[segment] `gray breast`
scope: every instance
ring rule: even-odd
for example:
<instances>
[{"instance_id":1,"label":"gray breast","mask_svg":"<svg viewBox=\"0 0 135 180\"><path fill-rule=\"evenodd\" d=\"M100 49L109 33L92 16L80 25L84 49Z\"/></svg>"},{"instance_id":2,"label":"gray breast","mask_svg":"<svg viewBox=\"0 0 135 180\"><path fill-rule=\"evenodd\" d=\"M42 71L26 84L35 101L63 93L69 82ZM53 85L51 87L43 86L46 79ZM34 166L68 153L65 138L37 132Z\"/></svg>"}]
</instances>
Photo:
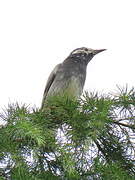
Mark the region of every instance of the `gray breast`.
<instances>
[{"instance_id":1,"label":"gray breast","mask_svg":"<svg viewBox=\"0 0 135 180\"><path fill-rule=\"evenodd\" d=\"M68 97L72 97L79 98L82 93L85 81L86 73L86 68L78 66L79 65L73 64L69 66L65 64L63 64L57 73L53 83L52 84L50 88L47 96L58 95L60 95L64 94L68 96Z\"/></svg>"}]
</instances>

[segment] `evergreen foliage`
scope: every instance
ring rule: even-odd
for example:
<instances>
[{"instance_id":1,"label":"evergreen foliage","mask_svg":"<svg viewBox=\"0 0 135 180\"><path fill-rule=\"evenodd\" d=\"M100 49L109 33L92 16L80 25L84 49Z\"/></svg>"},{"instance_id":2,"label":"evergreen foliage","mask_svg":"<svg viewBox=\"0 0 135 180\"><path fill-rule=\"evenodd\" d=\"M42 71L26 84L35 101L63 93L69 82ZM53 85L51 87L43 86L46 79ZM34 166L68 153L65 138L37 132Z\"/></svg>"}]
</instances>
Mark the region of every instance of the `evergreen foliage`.
<instances>
[{"instance_id":1,"label":"evergreen foliage","mask_svg":"<svg viewBox=\"0 0 135 180\"><path fill-rule=\"evenodd\" d=\"M97 93L86 94L78 101L76 101L61 97L56 97L50 98L44 111L37 109L32 109L25 105L11 104L8 107L1 115L1 119L5 121L7 124L0 127L0 180L8 179L15 180L130 180L135 179L135 93L134 89L128 90L128 88L122 89L119 88L119 92L115 95L100 95Z\"/></svg>"}]
</instances>

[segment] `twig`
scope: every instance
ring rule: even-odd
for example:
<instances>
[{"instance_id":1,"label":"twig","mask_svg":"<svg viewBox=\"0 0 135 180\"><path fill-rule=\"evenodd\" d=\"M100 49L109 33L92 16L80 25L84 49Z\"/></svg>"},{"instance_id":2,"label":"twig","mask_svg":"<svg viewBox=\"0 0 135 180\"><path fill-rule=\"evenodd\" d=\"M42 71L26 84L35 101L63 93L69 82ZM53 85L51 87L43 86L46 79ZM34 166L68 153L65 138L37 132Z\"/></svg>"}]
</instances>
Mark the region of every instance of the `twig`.
<instances>
[{"instance_id":1,"label":"twig","mask_svg":"<svg viewBox=\"0 0 135 180\"><path fill-rule=\"evenodd\" d=\"M134 125L130 125L122 123L116 121L112 122L114 123L121 126L128 127L128 128L135 129L135 125L133 124Z\"/></svg>"}]
</instances>

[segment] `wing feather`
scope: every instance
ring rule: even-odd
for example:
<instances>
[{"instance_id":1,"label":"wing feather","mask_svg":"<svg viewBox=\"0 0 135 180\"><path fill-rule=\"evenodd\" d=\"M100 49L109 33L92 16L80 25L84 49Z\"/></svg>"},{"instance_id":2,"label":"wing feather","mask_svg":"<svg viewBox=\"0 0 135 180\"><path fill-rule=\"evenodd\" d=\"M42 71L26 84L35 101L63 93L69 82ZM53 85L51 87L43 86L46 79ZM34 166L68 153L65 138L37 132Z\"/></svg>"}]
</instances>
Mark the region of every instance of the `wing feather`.
<instances>
[{"instance_id":1,"label":"wing feather","mask_svg":"<svg viewBox=\"0 0 135 180\"><path fill-rule=\"evenodd\" d=\"M44 92L43 97L41 108L42 109L44 105L45 101L46 98L49 90L52 84L53 83L56 76L56 74L58 70L61 65L62 64L59 64L55 66L55 67L49 76L46 84Z\"/></svg>"}]
</instances>

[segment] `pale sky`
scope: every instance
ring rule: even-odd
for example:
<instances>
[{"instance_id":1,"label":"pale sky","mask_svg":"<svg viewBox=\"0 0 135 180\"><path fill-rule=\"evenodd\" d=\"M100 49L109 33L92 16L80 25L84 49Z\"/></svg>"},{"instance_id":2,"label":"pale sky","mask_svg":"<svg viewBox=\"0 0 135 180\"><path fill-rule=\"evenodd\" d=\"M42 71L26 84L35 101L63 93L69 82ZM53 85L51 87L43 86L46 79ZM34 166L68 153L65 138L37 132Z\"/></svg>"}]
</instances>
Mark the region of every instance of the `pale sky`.
<instances>
[{"instance_id":1,"label":"pale sky","mask_svg":"<svg viewBox=\"0 0 135 180\"><path fill-rule=\"evenodd\" d=\"M29 104L32 106L40 107L43 93L47 78L55 65L63 61L69 54L73 50L83 46L97 49L102 48L106 48L107 50L95 56L88 66L87 71L87 77L84 90L104 92L112 92L116 90L116 86L117 84L122 86L129 85L129 87L135 86L135 0L54 0L5 0L1 0L0 3L0 80L0 107L7 106L8 103L17 101L23 103Z\"/></svg>"}]
</instances>

